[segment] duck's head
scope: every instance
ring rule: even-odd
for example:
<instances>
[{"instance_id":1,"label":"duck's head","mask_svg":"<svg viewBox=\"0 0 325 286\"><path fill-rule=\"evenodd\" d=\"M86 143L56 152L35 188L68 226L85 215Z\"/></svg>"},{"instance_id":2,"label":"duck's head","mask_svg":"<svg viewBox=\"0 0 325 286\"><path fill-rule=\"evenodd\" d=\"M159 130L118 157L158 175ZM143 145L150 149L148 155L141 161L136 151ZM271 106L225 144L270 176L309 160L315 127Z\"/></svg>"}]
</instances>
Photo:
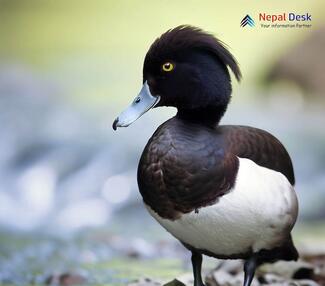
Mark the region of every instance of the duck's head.
<instances>
[{"instance_id":1,"label":"duck's head","mask_svg":"<svg viewBox=\"0 0 325 286\"><path fill-rule=\"evenodd\" d=\"M139 94L133 101L130 106L117 117L113 124L114 131L117 127L124 127L128 126L142 115L152 108L159 106L173 106L177 108L179 116L188 117L205 117L209 118L213 121L219 121L225 111L231 96L231 80L228 69L229 67L239 81L241 77L241 72L235 59L232 55L226 48L223 43L213 36L196 27L188 26L183 25L167 31L153 42L146 55L143 68L143 86Z\"/></svg>"}]
</instances>

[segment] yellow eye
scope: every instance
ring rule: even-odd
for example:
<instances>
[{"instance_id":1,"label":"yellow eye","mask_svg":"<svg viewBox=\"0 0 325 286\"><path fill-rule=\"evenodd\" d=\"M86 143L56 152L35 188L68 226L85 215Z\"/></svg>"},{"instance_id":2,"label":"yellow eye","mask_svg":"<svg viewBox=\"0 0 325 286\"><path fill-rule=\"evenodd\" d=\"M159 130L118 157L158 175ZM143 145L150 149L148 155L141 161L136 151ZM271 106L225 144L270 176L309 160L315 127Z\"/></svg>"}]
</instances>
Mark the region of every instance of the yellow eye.
<instances>
[{"instance_id":1,"label":"yellow eye","mask_svg":"<svg viewBox=\"0 0 325 286\"><path fill-rule=\"evenodd\" d=\"M173 70L174 69L174 65L170 62L167 62L162 65L162 70L166 72L169 72Z\"/></svg>"}]
</instances>

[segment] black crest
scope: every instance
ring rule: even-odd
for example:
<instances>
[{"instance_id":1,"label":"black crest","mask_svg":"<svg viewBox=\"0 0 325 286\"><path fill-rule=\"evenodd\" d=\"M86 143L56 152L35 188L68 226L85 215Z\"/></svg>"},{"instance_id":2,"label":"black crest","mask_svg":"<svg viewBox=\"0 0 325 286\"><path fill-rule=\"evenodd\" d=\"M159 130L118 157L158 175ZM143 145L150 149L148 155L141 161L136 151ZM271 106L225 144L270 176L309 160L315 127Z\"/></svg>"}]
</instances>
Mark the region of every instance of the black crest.
<instances>
[{"instance_id":1,"label":"black crest","mask_svg":"<svg viewBox=\"0 0 325 286\"><path fill-rule=\"evenodd\" d=\"M211 34L206 32L199 28L187 25L182 25L167 31L154 41L147 54L145 62L152 58L156 58L160 56L172 54L181 53L187 50L191 49L204 50L210 53L219 59L223 64L231 69L238 81L241 79L241 72L237 62L233 55L229 52L224 43Z\"/></svg>"}]
</instances>

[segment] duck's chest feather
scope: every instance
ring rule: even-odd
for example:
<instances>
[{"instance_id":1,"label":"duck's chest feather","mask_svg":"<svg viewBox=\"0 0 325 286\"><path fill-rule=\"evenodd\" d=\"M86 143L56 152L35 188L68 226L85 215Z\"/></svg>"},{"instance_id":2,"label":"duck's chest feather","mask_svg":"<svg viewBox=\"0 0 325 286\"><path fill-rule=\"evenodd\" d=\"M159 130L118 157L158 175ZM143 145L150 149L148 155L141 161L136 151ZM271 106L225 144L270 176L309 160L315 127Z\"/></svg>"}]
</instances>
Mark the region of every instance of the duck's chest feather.
<instances>
[{"instance_id":1,"label":"duck's chest feather","mask_svg":"<svg viewBox=\"0 0 325 286\"><path fill-rule=\"evenodd\" d=\"M176 118L172 118L159 127L150 140L144 150L139 163L138 172L138 181L139 189L145 203L161 217L173 220L179 218L182 214L197 210L202 207L214 204L217 200L231 189L234 185L238 169L238 158L231 153L226 151L223 138L217 131L210 128L194 124L185 123L181 120Z\"/></svg>"}]
</instances>

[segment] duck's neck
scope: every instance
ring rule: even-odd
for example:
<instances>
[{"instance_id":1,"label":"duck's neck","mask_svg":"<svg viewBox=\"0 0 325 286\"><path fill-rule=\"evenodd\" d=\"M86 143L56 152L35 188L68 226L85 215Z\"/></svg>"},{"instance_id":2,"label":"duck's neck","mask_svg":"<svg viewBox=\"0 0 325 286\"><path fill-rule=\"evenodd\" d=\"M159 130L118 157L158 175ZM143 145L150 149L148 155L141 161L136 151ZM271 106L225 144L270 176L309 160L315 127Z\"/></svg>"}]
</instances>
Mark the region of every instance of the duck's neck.
<instances>
[{"instance_id":1,"label":"duck's neck","mask_svg":"<svg viewBox=\"0 0 325 286\"><path fill-rule=\"evenodd\" d=\"M212 127L214 127L219 124L219 123L227 108L227 106L209 106L207 107L198 108L192 109L186 109L178 108L178 111L176 117L184 120L204 125Z\"/></svg>"}]
</instances>

